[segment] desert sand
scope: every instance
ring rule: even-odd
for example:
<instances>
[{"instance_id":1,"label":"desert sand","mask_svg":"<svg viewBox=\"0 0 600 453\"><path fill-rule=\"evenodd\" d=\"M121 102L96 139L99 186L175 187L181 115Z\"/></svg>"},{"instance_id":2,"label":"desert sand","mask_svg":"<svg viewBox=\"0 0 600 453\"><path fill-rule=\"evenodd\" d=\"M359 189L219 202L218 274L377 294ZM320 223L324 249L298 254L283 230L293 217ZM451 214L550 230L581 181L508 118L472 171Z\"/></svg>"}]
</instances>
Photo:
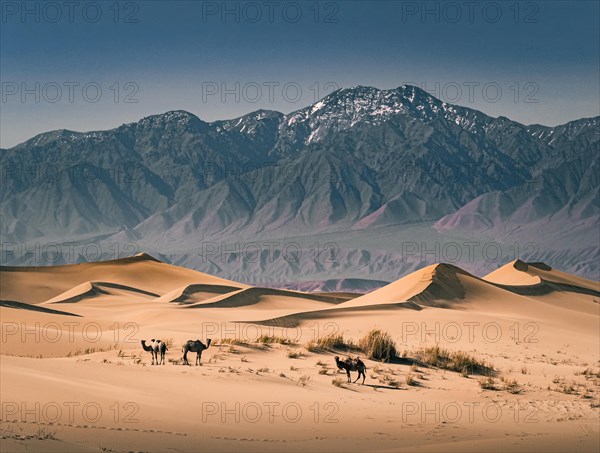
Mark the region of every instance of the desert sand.
<instances>
[{"instance_id":1,"label":"desert sand","mask_svg":"<svg viewBox=\"0 0 600 453\"><path fill-rule=\"evenodd\" d=\"M163 263L144 253L127 259L51 267L0 267L1 364L0 368L2 413L0 425L1 451L419 451L428 452L449 451L599 451L600 415L600 284L555 270L542 263L512 262L481 278L450 264L430 265L369 294L315 293L255 287ZM373 328L389 333L397 346L398 356L388 362L375 361L351 347L307 348L307 343L332 334L341 335L347 344L356 343ZM427 363L423 350L437 345L449 351L466 353L485 365L486 372L476 369L453 370ZM367 365L366 384L348 383L333 361L335 356L360 356ZM194 366L195 353L188 354L192 366L182 366L182 344L191 339L209 340L213 343L202 353L202 366ZM160 339L168 343L166 365L151 365L151 354L141 349L140 340Z\"/></svg>"}]
</instances>

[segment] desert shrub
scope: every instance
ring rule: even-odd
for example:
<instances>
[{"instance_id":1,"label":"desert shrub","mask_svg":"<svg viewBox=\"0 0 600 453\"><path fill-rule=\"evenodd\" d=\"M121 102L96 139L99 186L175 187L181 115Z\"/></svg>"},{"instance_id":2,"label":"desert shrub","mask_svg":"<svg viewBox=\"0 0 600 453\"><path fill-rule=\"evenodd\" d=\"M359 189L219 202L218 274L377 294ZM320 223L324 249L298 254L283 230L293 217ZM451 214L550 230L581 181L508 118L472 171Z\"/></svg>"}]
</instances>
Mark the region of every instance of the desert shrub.
<instances>
[{"instance_id":1,"label":"desert shrub","mask_svg":"<svg viewBox=\"0 0 600 453\"><path fill-rule=\"evenodd\" d=\"M572 383L560 382L555 389L555 391L566 394L578 394L578 386L577 384L573 382Z\"/></svg>"},{"instance_id":2,"label":"desert shrub","mask_svg":"<svg viewBox=\"0 0 600 453\"><path fill-rule=\"evenodd\" d=\"M582 375L587 379L591 379L595 378L600 379L600 369L597 371L591 368L587 368L580 372L575 372L575 375Z\"/></svg>"},{"instance_id":3,"label":"desert shrub","mask_svg":"<svg viewBox=\"0 0 600 453\"><path fill-rule=\"evenodd\" d=\"M305 387L310 379L310 376L306 375L301 375L298 380L298 384L303 385L301 386Z\"/></svg>"},{"instance_id":4,"label":"desert shrub","mask_svg":"<svg viewBox=\"0 0 600 453\"><path fill-rule=\"evenodd\" d=\"M293 343L290 339L278 336L266 335L261 335L257 340L258 343L264 343L268 344L272 343L276 343L284 345L289 345Z\"/></svg>"},{"instance_id":5,"label":"desert shrub","mask_svg":"<svg viewBox=\"0 0 600 453\"><path fill-rule=\"evenodd\" d=\"M392 380L387 381L387 384L392 387L394 388L398 388L400 387L400 383L399 381L395 379L390 379Z\"/></svg>"},{"instance_id":6,"label":"desert shrub","mask_svg":"<svg viewBox=\"0 0 600 453\"><path fill-rule=\"evenodd\" d=\"M315 352L339 349L349 350L356 349L356 346L350 341L346 341L341 334L330 334L325 336L314 339L306 343L305 348L311 352Z\"/></svg>"},{"instance_id":7,"label":"desert shrub","mask_svg":"<svg viewBox=\"0 0 600 453\"><path fill-rule=\"evenodd\" d=\"M376 360L389 361L397 356L397 350L395 342L389 333L374 328L358 341L358 346L368 358Z\"/></svg>"},{"instance_id":8,"label":"desert shrub","mask_svg":"<svg viewBox=\"0 0 600 453\"><path fill-rule=\"evenodd\" d=\"M36 433L35 436L38 440L57 439L56 434L57 434L57 430L52 430L48 427L40 426L38 424L38 428Z\"/></svg>"},{"instance_id":9,"label":"desert shrub","mask_svg":"<svg viewBox=\"0 0 600 453\"><path fill-rule=\"evenodd\" d=\"M242 346L247 344L246 342L240 339L234 338L223 338L219 340L219 345L225 345L225 344Z\"/></svg>"},{"instance_id":10,"label":"desert shrub","mask_svg":"<svg viewBox=\"0 0 600 453\"><path fill-rule=\"evenodd\" d=\"M391 387L395 388L399 388L400 386L400 381L393 376L385 374L382 378L378 379L380 383L388 385Z\"/></svg>"},{"instance_id":11,"label":"desert shrub","mask_svg":"<svg viewBox=\"0 0 600 453\"><path fill-rule=\"evenodd\" d=\"M437 346L422 348L415 353L416 358L420 363L431 366L452 371L460 372L464 375L473 374L485 375L494 373L493 368L484 361L476 358L462 351L451 351Z\"/></svg>"},{"instance_id":12,"label":"desert shrub","mask_svg":"<svg viewBox=\"0 0 600 453\"><path fill-rule=\"evenodd\" d=\"M346 381L340 378L335 378L333 379L332 380L332 385L336 386L337 387L341 387L343 388Z\"/></svg>"},{"instance_id":13,"label":"desert shrub","mask_svg":"<svg viewBox=\"0 0 600 453\"><path fill-rule=\"evenodd\" d=\"M518 394L522 391L516 379L511 379L513 380L506 380L504 384L504 390L508 391L510 393L514 394Z\"/></svg>"},{"instance_id":14,"label":"desert shrub","mask_svg":"<svg viewBox=\"0 0 600 453\"><path fill-rule=\"evenodd\" d=\"M490 376L487 377L487 378L479 380L479 384L482 389L487 390L496 390L496 384L494 379Z\"/></svg>"}]
</instances>

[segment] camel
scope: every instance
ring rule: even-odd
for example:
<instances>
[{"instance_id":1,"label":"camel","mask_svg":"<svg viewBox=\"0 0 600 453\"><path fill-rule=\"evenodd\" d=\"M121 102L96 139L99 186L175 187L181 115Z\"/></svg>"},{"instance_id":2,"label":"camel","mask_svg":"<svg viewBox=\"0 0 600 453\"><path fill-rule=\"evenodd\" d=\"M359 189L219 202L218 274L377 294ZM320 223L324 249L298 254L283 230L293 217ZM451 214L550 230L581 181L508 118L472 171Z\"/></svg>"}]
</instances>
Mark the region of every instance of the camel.
<instances>
[{"instance_id":1,"label":"camel","mask_svg":"<svg viewBox=\"0 0 600 453\"><path fill-rule=\"evenodd\" d=\"M151 352L152 358L152 365L155 365L155 358L156 360L156 365L162 364L164 365L166 350L167 352L167 347L165 343L160 340L151 339L150 345L146 345L146 340L141 340L141 345L145 351ZM159 352L160 354L160 364L159 361Z\"/></svg>"},{"instance_id":2,"label":"camel","mask_svg":"<svg viewBox=\"0 0 600 453\"><path fill-rule=\"evenodd\" d=\"M152 357L152 365L154 365L155 361L156 352L154 346L154 340L151 340L151 344L150 345L146 345L146 340L141 340L141 344L144 350L150 352Z\"/></svg>"},{"instance_id":3,"label":"camel","mask_svg":"<svg viewBox=\"0 0 600 453\"><path fill-rule=\"evenodd\" d=\"M346 382L351 383L351 378L350 371L357 371L358 373L357 379L353 382L356 383L361 376L363 377L362 384L364 384L366 376L366 366L358 357L353 360L348 357L345 361L340 361L339 356L335 356L336 366L341 370L345 371L347 375L348 381Z\"/></svg>"},{"instance_id":4,"label":"camel","mask_svg":"<svg viewBox=\"0 0 600 453\"><path fill-rule=\"evenodd\" d=\"M164 365L165 363L165 358L166 352L168 349L166 343L165 343L160 340L156 340L155 343L158 349L158 352L156 353L157 363L158 365L158 353L160 353L160 364Z\"/></svg>"},{"instance_id":5,"label":"camel","mask_svg":"<svg viewBox=\"0 0 600 453\"><path fill-rule=\"evenodd\" d=\"M212 339L207 339L207 345L204 344L198 339L194 341L189 339L184 345L182 349L183 355L183 365L190 365L187 359L187 352L197 352L196 361L196 365L201 364L201 357L203 350L208 349L211 343Z\"/></svg>"}]
</instances>

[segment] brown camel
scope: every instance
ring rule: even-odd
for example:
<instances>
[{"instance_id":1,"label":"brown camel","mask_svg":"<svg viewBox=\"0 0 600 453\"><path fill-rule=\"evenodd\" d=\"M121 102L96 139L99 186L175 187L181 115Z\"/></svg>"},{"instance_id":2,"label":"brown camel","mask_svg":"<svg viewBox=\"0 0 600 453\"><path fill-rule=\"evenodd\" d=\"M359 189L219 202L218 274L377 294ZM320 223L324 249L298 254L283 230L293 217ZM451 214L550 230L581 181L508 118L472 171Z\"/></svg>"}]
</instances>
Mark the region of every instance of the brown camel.
<instances>
[{"instance_id":1,"label":"brown camel","mask_svg":"<svg viewBox=\"0 0 600 453\"><path fill-rule=\"evenodd\" d=\"M201 358L202 352L206 349L208 349L211 343L212 339L207 339L207 345L203 343L198 339L194 341L189 339L184 345L182 349L183 355L183 365L189 365L187 358L187 352L197 352L196 361L196 365L201 364Z\"/></svg>"},{"instance_id":2,"label":"brown camel","mask_svg":"<svg viewBox=\"0 0 600 453\"><path fill-rule=\"evenodd\" d=\"M358 357L353 360L348 357L345 361L340 361L339 356L335 356L335 361L338 368L346 372L348 381L346 382L350 383L351 381L350 371L357 371L358 373L357 379L353 382L356 383L361 376L363 377L362 384L364 384L366 376L366 366Z\"/></svg>"}]
</instances>

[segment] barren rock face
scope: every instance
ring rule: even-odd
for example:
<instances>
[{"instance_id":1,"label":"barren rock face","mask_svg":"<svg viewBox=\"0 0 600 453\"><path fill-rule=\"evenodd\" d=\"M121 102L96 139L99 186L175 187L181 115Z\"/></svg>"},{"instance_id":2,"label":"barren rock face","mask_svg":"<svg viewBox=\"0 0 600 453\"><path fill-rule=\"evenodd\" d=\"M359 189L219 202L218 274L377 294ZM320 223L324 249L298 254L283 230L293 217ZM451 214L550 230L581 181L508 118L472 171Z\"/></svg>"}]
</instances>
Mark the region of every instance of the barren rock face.
<instances>
[{"instance_id":1,"label":"barren rock face","mask_svg":"<svg viewBox=\"0 0 600 453\"><path fill-rule=\"evenodd\" d=\"M403 86L391 91L364 87L339 90L311 106L286 115L270 111L257 111L237 119L207 123L182 110L153 116L107 131L80 133L62 130L42 134L13 148L1 151L2 178L0 194L2 242L18 244L2 256L2 265L61 264L125 256L148 249L165 260L249 282L289 284L330 279L357 278L354 256L368 253L371 279L391 281L422 265L445 260L443 256L403 259L398 267L399 242L422 239L405 233L410 226L433 227L434 242L443 245L462 235L485 236L508 248L516 241L521 247L501 258L539 260L597 280L599 250L595 244L598 226L598 167L599 117L579 120L558 127L526 126L503 117L493 118L475 110L445 103L415 87ZM297 237L309 238L305 243L336 244L339 265L326 275L318 269L330 265L306 252L298 262L280 261L271 269L263 247L256 259L206 258L207 251L245 241L278 239L272 253L285 254L285 243ZM27 254L34 243L45 244L59 240L104 244L97 257L78 249L52 260L47 253ZM469 271L490 271L499 263L473 259ZM391 232L385 240L373 241L382 227ZM352 237L344 244L335 242L341 237ZM523 252L523 244L535 243Z\"/></svg>"}]
</instances>

